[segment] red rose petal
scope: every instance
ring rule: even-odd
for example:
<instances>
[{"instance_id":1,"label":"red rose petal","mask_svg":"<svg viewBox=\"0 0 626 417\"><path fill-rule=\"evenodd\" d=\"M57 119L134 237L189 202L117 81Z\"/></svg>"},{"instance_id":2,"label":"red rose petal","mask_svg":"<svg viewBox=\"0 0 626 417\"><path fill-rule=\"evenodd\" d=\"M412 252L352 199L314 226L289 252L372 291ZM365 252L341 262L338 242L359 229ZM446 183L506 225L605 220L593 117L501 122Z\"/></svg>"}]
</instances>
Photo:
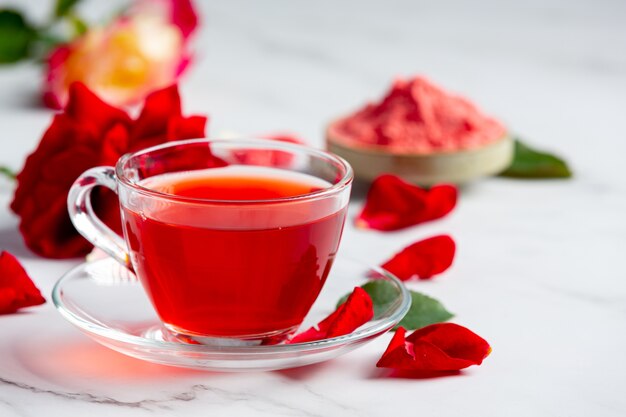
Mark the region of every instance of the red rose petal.
<instances>
[{"instance_id":1,"label":"red rose petal","mask_svg":"<svg viewBox=\"0 0 626 417\"><path fill-rule=\"evenodd\" d=\"M408 183L395 175L384 174L374 180L368 192L366 202L362 211L356 219L356 226L384 231L398 230L442 217L449 213L456 206L457 190L454 185L437 185L427 190Z\"/></svg>"},{"instance_id":2,"label":"red rose petal","mask_svg":"<svg viewBox=\"0 0 626 417\"><path fill-rule=\"evenodd\" d=\"M129 123L130 119L126 112L110 105L102 100L82 83L78 82L73 82L69 88L69 96L67 104L65 108L65 114L69 116L77 122L81 124L94 125L98 131L105 131L116 123Z\"/></svg>"},{"instance_id":3,"label":"red rose petal","mask_svg":"<svg viewBox=\"0 0 626 417\"><path fill-rule=\"evenodd\" d=\"M406 340L416 345L418 341L422 343L428 343L436 346L450 357L468 361L478 365L491 353L491 348L487 341L465 327L452 323L438 323L417 330L407 337Z\"/></svg>"},{"instance_id":4,"label":"red rose petal","mask_svg":"<svg viewBox=\"0 0 626 417\"><path fill-rule=\"evenodd\" d=\"M465 327L450 323L438 323L420 329L407 336L404 328L400 327L392 339L387 349L378 362L376 367L415 371L453 371L463 369L473 365L480 365L485 358L491 353L491 348L485 340Z\"/></svg>"},{"instance_id":5,"label":"red rose petal","mask_svg":"<svg viewBox=\"0 0 626 417\"><path fill-rule=\"evenodd\" d=\"M169 0L171 3L171 15L172 23L179 27L184 38L189 37L195 30L198 24L198 18L193 6L191 0Z\"/></svg>"},{"instance_id":6,"label":"red rose petal","mask_svg":"<svg viewBox=\"0 0 626 417\"><path fill-rule=\"evenodd\" d=\"M361 287L355 287L353 292L342 306L337 311L338 313L334 319L324 323L323 327L321 322L319 328L326 327L326 338L336 337L350 333L373 318L374 314L372 300L368 293Z\"/></svg>"},{"instance_id":7,"label":"red rose petal","mask_svg":"<svg viewBox=\"0 0 626 417\"><path fill-rule=\"evenodd\" d=\"M293 161L293 155L287 152L276 150L267 150L251 149L249 150L241 150L233 152L234 159L243 164L250 165L274 167L287 167ZM285 134L276 134L263 136L261 138L291 143L304 145L304 141L294 136Z\"/></svg>"},{"instance_id":8,"label":"red rose petal","mask_svg":"<svg viewBox=\"0 0 626 417\"><path fill-rule=\"evenodd\" d=\"M210 168L214 168L223 167L229 165L227 162L213 154L210 147L206 146L190 147L181 147L177 146L171 149L181 148L174 152L168 158L156 162L149 158L145 159L147 163L144 165L142 157L139 169L145 177L166 173L191 170L201 167Z\"/></svg>"},{"instance_id":9,"label":"red rose petal","mask_svg":"<svg viewBox=\"0 0 626 417\"><path fill-rule=\"evenodd\" d=\"M44 106L54 110L58 110L62 109L62 105L57 95L50 91L44 91L42 94L42 101Z\"/></svg>"},{"instance_id":10,"label":"red rose petal","mask_svg":"<svg viewBox=\"0 0 626 417\"><path fill-rule=\"evenodd\" d=\"M270 151L271 157L270 155L271 166L278 167L288 167L293 160L293 155L287 152L279 151ZM305 141L293 135L285 134L273 134L271 135L264 136L264 138L278 141L283 142L297 144L302 145L306 145Z\"/></svg>"},{"instance_id":11,"label":"red rose petal","mask_svg":"<svg viewBox=\"0 0 626 417\"><path fill-rule=\"evenodd\" d=\"M100 164L105 165L114 166L121 155L125 153L129 148L129 133L127 127L121 124L115 124L104 136L101 151L101 159Z\"/></svg>"},{"instance_id":12,"label":"red rose petal","mask_svg":"<svg viewBox=\"0 0 626 417\"><path fill-rule=\"evenodd\" d=\"M322 330L318 329L314 327L312 327L307 330L294 336L292 339L287 342L288 344L299 343L304 343L319 340L326 338L326 332Z\"/></svg>"},{"instance_id":13,"label":"red rose petal","mask_svg":"<svg viewBox=\"0 0 626 417\"><path fill-rule=\"evenodd\" d=\"M433 237L411 244L380 266L402 280L407 280L416 275L419 279L428 279L447 270L452 264L455 254L456 246L454 241L449 235L442 235Z\"/></svg>"},{"instance_id":14,"label":"red rose petal","mask_svg":"<svg viewBox=\"0 0 626 417\"><path fill-rule=\"evenodd\" d=\"M424 215L424 221L434 220L443 217L452 211L456 205L457 199L457 189L454 185L444 184L442 185L436 185L432 187L427 191L426 204L428 208L427 212Z\"/></svg>"},{"instance_id":15,"label":"red rose petal","mask_svg":"<svg viewBox=\"0 0 626 417\"><path fill-rule=\"evenodd\" d=\"M62 100L58 93L53 86L59 82L58 79L64 75L63 66L73 51L68 45L61 45L52 50L48 57L46 62L47 68L46 80L42 97L44 105L52 109L57 110L63 109Z\"/></svg>"},{"instance_id":16,"label":"red rose petal","mask_svg":"<svg viewBox=\"0 0 626 417\"><path fill-rule=\"evenodd\" d=\"M354 291L343 304L338 307L336 311L323 320L316 326L294 336L288 343L302 343L336 337L348 334L352 332L373 318L374 314L372 300L365 290L360 287L355 287Z\"/></svg>"},{"instance_id":17,"label":"red rose petal","mask_svg":"<svg viewBox=\"0 0 626 417\"><path fill-rule=\"evenodd\" d=\"M416 359L411 354L405 340L406 330L404 327L399 327L394 334L387 348L377 363L376 367L381 367L401 369L406 369L411 366L412 362Z\"/></svg>"},{"instance_id":18,"label":"red rose petal","mask_svg":"<svg viewBox=\"0 0 626 417\"><path fill-rule=\"evenodd\" d=\"M44 165L40 166L40 176L39 180L44 183L53 186L60 184L64 184L71 185L78 176L87 169L100 161L96 152L88 147L83 145L75 145L73 149L50 154L46 160Z\"/></svg>"},{"instance_id":19,"label":"red rose petal","mask_svg":"<svg viewBox=\"0 0 626 417\"><path fill-rule=\"evenodd\" d=\"M13 255L6 251L0 252L0 314L5 314L12 313L21 308L43 304L45 300L17 259Z\"/></svg>"},{"instance_id":20,"label":"red rose petal","mask_svg":"<svg viewBox=\"0 0 626 417\"><path fill-rule=\"evenodd\" d=\"M205 129L208 118L203 116L197 116L185 117L181 116L179 117L171 117L167 127L167 136L169 140L177 140L201 138L205 138Z\"/></svg>"},{"instance_id":21,"label":"red rose petal","mask_svg":"<svg viewBox=\"0 0 626 417\"><path fill-rule=\"evenodd\" d=\"M76 231L67 214L67 194L64 198L60 198L54 201L45 209L39 208L26 215L20 225L20 231L27 247L36 253L49 258L60 259L86 255L93 246Z\"/></svg>"},{"instance_id":22,"label":"red rose petal","mask_svg":"<svg viewBox=\"0 0 626 417\"><path fill-rule=\"evenodd\" d=\"M304 140L296 136L296 135L284 133L279 133L277 134L270 134L261 136L262 138L267 139L274 140L291 143L303 145L307 144Z\"/></svg>"},{"instance_id":23,"label":"red rose petal","mask_svg":"<svg viewBox=\"0 0 626 417\"><path fill-rule=\"evenodd\" d=\"M137 141L143 138L161 137L167 132L168 123L171 117L177 117L181 115L181 105L180 98L177 86L173 85L149 94L146 98L142 110L133 127L131 135L132 139L132 146Z\"/></svg>"},{"instance_id":24,"label":"red rose petal","mask_svg":"<svg viewBox=\"0 0 626 417\"><path fill-rule=\"evenodd\" d=\"M99 160L96 152L82 145L77 145L65 150L52 149L47 153L38 148L27 160L24 168L18 176L18 185L11 208L20 216L20 231L27 247L37 254L52 258L63 258L87 254L92 246L79 235L71 223L67 211L67 193L74 179L88 168L98 165Z\"/></svg>"},{"instance_id":25,"label":"red rose petal","mask_svg":"<svg viewBox=\"0 0 626 417\"><path fill-rule=\"evenodd\" d=\"M116 233L121 236L123 235L123 227L121 219L121 214L119 208L119 201L117 195L110 189L103 187L98 187L92 192L91 199L93 207L97 217Z\"/></svg>"}]
</instances>

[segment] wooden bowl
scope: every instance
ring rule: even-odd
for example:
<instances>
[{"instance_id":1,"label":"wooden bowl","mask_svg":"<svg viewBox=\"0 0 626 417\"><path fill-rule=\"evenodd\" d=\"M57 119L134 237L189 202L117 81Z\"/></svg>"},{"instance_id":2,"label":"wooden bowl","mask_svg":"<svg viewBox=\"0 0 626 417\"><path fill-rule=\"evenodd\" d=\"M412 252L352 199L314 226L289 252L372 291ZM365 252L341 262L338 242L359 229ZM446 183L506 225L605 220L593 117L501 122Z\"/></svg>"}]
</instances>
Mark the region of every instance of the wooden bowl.
<instances>
[{"instance_id":1,"label":"wooden bowl","mask_svg":"<svg viewBox=\"0 0 626 417\"><path fill-rule=\"evenodd\" d=\"M483 176L495 175L503 171L511 164L514 150L514 141L508 136L481 148L451 152L439 152L427 154L419 153L411 154L390 152L381 147L377 148L370 147L364 148L346 145L346 141L340 140L331 123L326 131L326 141L328 150L344 158L351 164L357 178L367 181L371 181L383 173L395 174L410 182L427 186L439 183L447 183L462 184Z\"/></svg>"}]
</instances>

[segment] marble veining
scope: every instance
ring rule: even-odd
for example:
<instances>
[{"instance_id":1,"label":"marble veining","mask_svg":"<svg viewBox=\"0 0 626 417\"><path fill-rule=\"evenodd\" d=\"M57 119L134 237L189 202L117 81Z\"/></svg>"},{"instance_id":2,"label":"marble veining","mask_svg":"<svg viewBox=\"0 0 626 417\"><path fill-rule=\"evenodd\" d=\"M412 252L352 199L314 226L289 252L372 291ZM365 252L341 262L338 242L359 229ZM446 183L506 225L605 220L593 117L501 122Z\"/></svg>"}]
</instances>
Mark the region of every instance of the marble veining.
<instances>
[{"instance_id":1,"label":"marble veining","mask_svg":"<svg viewBox=\"0 0 626 417\"><path fill-rule=\"evenodd\" d=\"M38 388L28 384L12 381L4 378L0 378L0 384L28 391L35 394L46 394L65 399L76 401L82 401L99 404L106 404L124 407L149 409L148 405L160 404L162 402L148 399L136 402L125 402L106 397L97 396L89 393L65 392ZM183 393L173 397L172 400L178 400L189 401L196 396L185 395L190 393ZM5 401L5 404L9 405L11 404Z\"/></svg>"},{"instance_id":2,"label":"marble veining","mask_svg":"<svg viewBox=\"0 0 626 417\"><path fill-rule=\"evenodd\" d=\"M149 398L138 401L124 401L105 396L101 396L86 392L69 392L58 390L44 389L24 383L12 381L4 378L0 378L0 385L16 388L30 393L47 395L57 397L61 399L113 406L123 408L140 409L152 412L156 410L175 410L178 403L183 402L190 402L201 398L208 405L228 404L232 402L244 402L252 408L262 411L270 411L276 415L293 416L321 417L327 414L310 411L296 408L288 403L271 398L261 397L251 393L226 390L204 384L195 384L183 391L165 394L162 398L155 399ZM328 404L337 411L345 415L362 415L359 410L330 399L314 391L310 387L303 385L304 390L314 397L314 402L322 402ZM6 400L0 399L1 403L12 409L16 409L14 404Z\"/></svg>"}]
</instances>

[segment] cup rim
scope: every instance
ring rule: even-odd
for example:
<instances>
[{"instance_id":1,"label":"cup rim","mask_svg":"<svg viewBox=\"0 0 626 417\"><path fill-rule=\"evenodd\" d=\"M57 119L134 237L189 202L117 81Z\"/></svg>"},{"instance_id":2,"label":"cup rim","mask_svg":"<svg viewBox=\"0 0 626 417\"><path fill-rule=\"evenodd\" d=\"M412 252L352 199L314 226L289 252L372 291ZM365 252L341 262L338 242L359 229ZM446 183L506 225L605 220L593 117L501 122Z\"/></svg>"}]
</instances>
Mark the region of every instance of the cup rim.
<instances>
[{"instance_id":1,"label":"cup rim","mask_svg":"<svg viewBox=\"0 0 626 417\"><path fill-rule=\"evenodd\" d=\"M345 159L333 153L304 145L267 139L247 138L243 139L218 139L201 138L173 141L139 150L135 152L125 154L119 158L114 169L118 182L138 193L148 196L155 197L172 201L200 204L231 205L248 205L282 203L288 203L319 199L337 194L350 185L354 178L353 169ZM214 143L220 144L253 145L269 145L267 150L289 150L301 152L333 160L343 167L345 172L341 179L327 188L309 193L292 196L253 200L225 200L189 197L166 193L150 189L130 180L124 173L123 167L129 159L163 149L190 144L205 143L209 146Z\"/></svg>"}]
</instances>

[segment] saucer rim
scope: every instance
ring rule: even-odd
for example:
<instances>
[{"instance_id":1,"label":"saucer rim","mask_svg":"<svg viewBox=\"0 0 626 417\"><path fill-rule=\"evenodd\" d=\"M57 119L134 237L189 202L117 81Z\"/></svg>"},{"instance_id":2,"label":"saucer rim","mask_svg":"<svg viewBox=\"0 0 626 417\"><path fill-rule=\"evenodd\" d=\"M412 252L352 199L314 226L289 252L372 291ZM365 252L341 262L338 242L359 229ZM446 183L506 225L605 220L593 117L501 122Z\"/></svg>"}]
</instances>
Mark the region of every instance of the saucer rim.
<instances>
[{"instance_id":1,"label":"saucer rim","mask_svg":"<svg viewBox=\"0 0 626 417\"><path fill-rule=\"evenodd\" d=\"M394 275L377 266L373 266L350 257L343 257L342 261L354 263L376 272L384 276L396 285L400 291L400 301L396 309L385 319L381 322L361 330L356 330L348 334L335 337L308 342L284 344L253 346L224 346L187 344L163 340L154 340L106 327L95 322L86 320L72 312L62 301L63 284L88 265L98 263L111 262L112 258L108 258L83 262L64 273L57 281L52 289L51 296L54 305L61 316L81 330L98 337L113 341L131 345L152 348L156 347L174 351L200 352L216 354L224 354L230 356L239 354L244 355L252 354L256 355L316 351L326 348L334 348L370 339L386 332L398 324L410 309L412 299L409 291L401 280ZM137 281L134 285L141 285Z\"/></svg>"}]
</instances>

